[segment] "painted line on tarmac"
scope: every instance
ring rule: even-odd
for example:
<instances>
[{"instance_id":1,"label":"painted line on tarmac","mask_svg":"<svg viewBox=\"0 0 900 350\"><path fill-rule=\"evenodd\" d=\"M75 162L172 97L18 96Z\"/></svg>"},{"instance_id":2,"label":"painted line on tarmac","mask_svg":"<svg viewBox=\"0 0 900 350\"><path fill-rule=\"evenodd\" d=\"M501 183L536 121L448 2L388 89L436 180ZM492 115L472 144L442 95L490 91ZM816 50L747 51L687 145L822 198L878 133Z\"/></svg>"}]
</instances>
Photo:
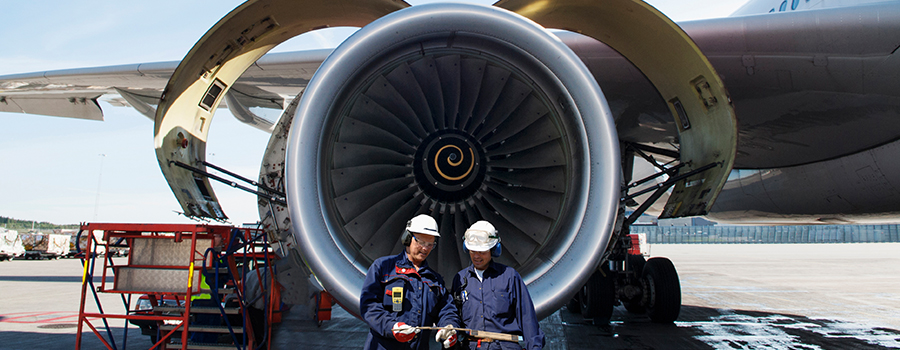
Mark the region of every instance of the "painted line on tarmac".
<instances>
[{"instance_id":1,"label":"painted line on tarmac","mask_svg":"<svg viewBox=\"0 0 900 350\"><path fill-rule=\"evenodd\" d=\"M1 315L0 323L14 323L25 324L48 323L59 320L73 318L77 321L78 314L73 312L40 312L36 313L32 312L26 312L22 313L16 313L5 315ZM41 316L49 316L52 315L63 315L61 316L52 317L46 318ZM35 320L19 320L22 319L26 319L28 318L40 318ZM13 317L5 317L9 315L20 315Z\"/></svg>"}]
</instances>

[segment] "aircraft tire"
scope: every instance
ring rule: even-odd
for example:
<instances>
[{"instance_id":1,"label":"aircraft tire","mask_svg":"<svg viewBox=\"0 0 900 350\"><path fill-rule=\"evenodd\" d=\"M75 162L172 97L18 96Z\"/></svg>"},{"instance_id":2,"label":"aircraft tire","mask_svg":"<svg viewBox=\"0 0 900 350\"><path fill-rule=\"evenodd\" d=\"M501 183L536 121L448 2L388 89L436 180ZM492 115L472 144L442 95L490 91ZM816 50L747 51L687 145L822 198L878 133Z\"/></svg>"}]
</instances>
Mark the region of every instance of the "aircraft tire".
<instances>
[{"instance_id":1,"label":"aircraft tire","mask_svg":"<svg viewBox=\"0 0 900 350\"><path fill-rule=\"evenodd\" d=\"M582 316L587 319L593 319L595 324L602 323L608 323L612 314L615 303L615 284L613 275L604 266L603 271L595 271L584 286L579 296Z\"/></svg>"},{"instance_id":2,"label":"aircraft tire","mask_svg":"<svg viewBox=\"0 0 900 350\"><path fill-rule=\"evenodd\" d=\"M632 255L630 254L626 256L627 261L626 262L630 267L632 269L635 283L639 285L646 261L642 255ZM627 311L637 314L642 314L647 311L641 301L640 295L633 299L627 300L623 298L622 302Z\"/></svg>"},{"instance_id":3,"label":"aircraft tire","mask_svg":"<svg viewBox=\"0 0 900 350\"><path fill-rule=\"evenodd\" d=\"M653 322L662 323L670 323L675 321L680 313L681 301L680 284L676 270L673 264L669 259L661 257L649 259L644 267L642 280L643 284L645 305L648 315Z\"/></svg>"}]
</instances>

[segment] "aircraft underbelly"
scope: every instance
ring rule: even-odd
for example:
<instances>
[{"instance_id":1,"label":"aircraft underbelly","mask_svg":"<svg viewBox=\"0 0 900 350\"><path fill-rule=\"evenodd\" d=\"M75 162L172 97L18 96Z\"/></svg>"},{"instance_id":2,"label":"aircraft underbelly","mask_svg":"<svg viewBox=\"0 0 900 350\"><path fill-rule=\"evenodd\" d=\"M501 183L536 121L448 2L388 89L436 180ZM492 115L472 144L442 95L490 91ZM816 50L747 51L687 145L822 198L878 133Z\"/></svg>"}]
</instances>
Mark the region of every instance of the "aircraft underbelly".
<instances>
[{"instance_id":1,"label":"aircraft underbelly","mask_svg":"<svg viewBox=\"0 0 900 350\"><path fill-rule=\"evenodd\" d=\"M720 222L811 223L861 223L894 222L900 207L900 166L894 161L900 154L900 140L876 148L836 159L800 166L761 170L743 169L734 171L708 216L712 219Z\"/></svg>"}]
</instances>

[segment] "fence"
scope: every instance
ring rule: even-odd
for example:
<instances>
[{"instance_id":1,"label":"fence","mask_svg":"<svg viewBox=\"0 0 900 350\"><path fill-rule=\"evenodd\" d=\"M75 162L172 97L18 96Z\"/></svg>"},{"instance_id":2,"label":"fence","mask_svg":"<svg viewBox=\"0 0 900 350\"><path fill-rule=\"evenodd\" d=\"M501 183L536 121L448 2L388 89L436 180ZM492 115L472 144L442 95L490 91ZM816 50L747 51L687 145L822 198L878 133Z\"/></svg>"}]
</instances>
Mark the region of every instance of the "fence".
<instances>
[{"instance_id":1,"label":"fence","mask_svg":"<svg viewBox=\"0 0 900 350\"><path fill-rule=\"evenodd\" d=\"M900 225L813 225L791 226L645 226L633 225L630 233L646 233L648 243L669 243L680 244L703 243L739 243L744 244L757 243L761 244L782 243L857 243L900 242Z\"/></svg>"}]
</instances>

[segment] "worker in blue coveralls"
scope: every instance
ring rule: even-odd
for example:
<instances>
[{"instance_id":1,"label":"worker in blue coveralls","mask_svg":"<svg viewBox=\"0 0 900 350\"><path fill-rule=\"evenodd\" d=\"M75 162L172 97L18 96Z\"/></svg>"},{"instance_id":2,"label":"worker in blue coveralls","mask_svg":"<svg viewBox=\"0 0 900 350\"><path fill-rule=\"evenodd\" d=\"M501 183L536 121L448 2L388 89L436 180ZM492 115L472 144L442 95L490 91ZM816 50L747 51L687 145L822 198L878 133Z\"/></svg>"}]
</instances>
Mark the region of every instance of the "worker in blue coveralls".
<instances>
[{"instance_id":1,"label":"worker in blue coveralls","mask_svg":"<svg viewBox=\"0 0 900 350\"><path fill-rule=\"evenodd\" d=\"M515 269L493 261L493 257L499 257L502 250L497 230L488 221L478 221L468 228L464 236L464 248L468 251L472 264L460 271L453 279L452 290L458 306L464 327L475 330L520 335L524 340L527 350L542 349L545 336L539 326L531 297L520 275ZM469 349L521 349L521 345L516 342L474 338L467 338Z\"/></svg>"},{"instance_id":2,"label":"worker in blue coveralls","mask_svg":"<svg viewBox=\"0 0 900 350\"><path fill-rule=\"evenodd\" d=\"M451 294L445 286L443 278L435 271L430 268L425 260L436 245L440 236L436 222L432 217L423 214L410 219L402 235L401 240L406 249L398 255L382 257L375 260L368 270L360 298L360 311L370 330L363 349L427 349L431 331L423 331L415 327L443 325L444 329L437 330L434 339L446 348L454 346L457 340L456 331L451 328L459 327L459 317Z\"/></svg>"}]
</instances>

